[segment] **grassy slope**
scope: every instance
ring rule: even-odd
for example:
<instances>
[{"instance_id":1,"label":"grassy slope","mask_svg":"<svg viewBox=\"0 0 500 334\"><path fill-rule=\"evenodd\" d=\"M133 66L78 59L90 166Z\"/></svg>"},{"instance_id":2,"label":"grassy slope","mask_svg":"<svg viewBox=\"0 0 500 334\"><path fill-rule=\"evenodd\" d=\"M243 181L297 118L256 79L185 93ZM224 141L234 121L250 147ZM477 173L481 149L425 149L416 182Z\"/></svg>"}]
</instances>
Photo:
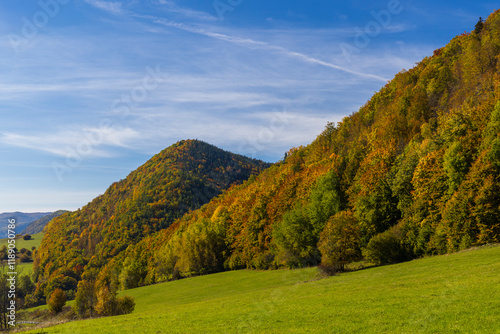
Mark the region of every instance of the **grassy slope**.
<instances>
[{"instance_id":1,"label":"grassy slope","mask_svg":"<svg viewBox=\"0 0 500 334\"><path fill-rule=\"evenodd\" d=\"M324 279L317 279L317 268L294 270L262 271L234 271L177 281L130 290L124 293L135 297L137 303L135 311L130 315L79 321L44 329L43 333L230 333L238 332L249 333L353 333L500 333L500 274L500 246L490 246L475 250L418 260L401 264L362 270Z\"/></svg>"},{"instance_id":2,"label":"grassy slope","mask_svg":"<svg viewBox=\"0 0 500 334\"><path fill-rule=\"evenodd\" d=\"M23 248L30 250L34 245L37 249L39 247L44 234L43 232L36 234L32 235L31 240L16 239L16 248L19 250ZM19 263L19 261L16 265L18 275L32 274L33 270L33 262ZM8 239L0 239L0 249L4 245L8 245Z\"/></svg>"},{"instance_id":3,"label":"grassy slope","mask_svg":"<svg viewBox=\"0 0 500 334\"><path fill-rule=\"evenodd\" d=\"M31 240L23 240L22 238L16 239L16 248L19 250L23 248L25 248L29 250L31 250L32 246L36 246L37 250L41 243L44 233L42 232L32 235L31 236ZM8 239L0 239L0 248L4 245L8 245Z\"/></svg>"},{"instance_id":4,"label":"grassy slope","mask_svg":"<svg viewBox=\"0 0 500 334\"><path fill-rule=\"evenodd\" d=\"M22 276L23 275L31 275L33 272L33 262L29 262L25 263L17 263L16 266L16 270L18 277Z\"/></svg>"}]
</instances>

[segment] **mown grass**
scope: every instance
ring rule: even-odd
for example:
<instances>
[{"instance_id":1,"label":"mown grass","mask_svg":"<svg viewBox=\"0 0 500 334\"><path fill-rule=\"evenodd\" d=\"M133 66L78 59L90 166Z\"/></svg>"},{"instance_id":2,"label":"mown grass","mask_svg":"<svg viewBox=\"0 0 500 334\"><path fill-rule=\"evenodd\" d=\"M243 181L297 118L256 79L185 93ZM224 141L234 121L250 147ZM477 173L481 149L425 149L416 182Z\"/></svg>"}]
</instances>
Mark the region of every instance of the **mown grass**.
<instances>
[{"instance_id":1,"label":"mown grass","mask_svg":"<svg viewBox=\"0 0 500 334\"><path fill-rule=\"evenodd\" d=\"M166 283L125 291L136 299L136 310L129 315L72 322L30 333L222 333L500 333L500 246L490 246L450 255L426 258L396 265L366 269L321 279L316 268L272 271L234 271Z\"/></svg>"}]
</instances>

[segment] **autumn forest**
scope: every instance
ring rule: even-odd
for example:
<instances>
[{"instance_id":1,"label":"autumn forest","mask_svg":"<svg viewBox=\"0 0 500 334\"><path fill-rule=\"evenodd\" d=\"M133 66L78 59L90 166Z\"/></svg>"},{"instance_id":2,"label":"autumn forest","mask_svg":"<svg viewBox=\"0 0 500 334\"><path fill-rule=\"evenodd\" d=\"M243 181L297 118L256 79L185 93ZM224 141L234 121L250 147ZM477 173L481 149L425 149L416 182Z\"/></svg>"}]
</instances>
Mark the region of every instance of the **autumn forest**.
<instances>
[{"instance_id":1,"label":"autumn forest","mask_svg":"<svg viewBox=\"0 0 500 334\"><path fill-rule=\"evenodd\" d=\"M296 268L318 266L326 272L334 274L363 259L377 265L392 264L431 255L452 253L475 246L500 242L500 70L500 10L483 22L479 21L473 31L456 37L447 45L409 69L403 70L377 92L361 109L337 123L328 123L322 133L308 146L292 148L279 163L270 164L230 153L198 140L181 141L159 153L124 179L111 185L106 192L78 211L65 213L53 219L45 228L43 241L34 255L33 285L24 297L24 306L29 307L44 304L58 291L62 291L67 299L76 299L78 316L112 315L117 291L200 275L245 268L256 269ZM129 301L121 300L125 308Z\"/></svg>"}]
</instances>

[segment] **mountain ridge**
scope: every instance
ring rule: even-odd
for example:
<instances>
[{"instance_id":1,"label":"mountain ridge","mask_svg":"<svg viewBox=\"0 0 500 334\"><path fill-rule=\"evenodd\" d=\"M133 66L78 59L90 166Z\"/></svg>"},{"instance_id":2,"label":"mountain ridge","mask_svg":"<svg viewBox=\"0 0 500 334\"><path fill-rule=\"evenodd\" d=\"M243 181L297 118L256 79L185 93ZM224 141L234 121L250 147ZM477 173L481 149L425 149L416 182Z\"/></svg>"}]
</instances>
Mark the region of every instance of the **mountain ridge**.
<instances>
[{"instance_id":1,"label":"mountain ridge","mask_svg":"<svg viewBox=\"0 0 500 334\"><path fill-rule=\"evenodd\" d=\"M21 233L22 234L36 234L42 232L44 227L54 218L59 216L70 211L64 210L58 210L54 212L40 218L32 222L27 226L24 229Z\"/></svg>"},{"instance_id":2,"label":"mountain ridge","mask_svg":"<svg viewBox=\"0 0 500 334\"><path fill-rule=\"evenodd\" d=\"M31 223L36 220L41 218L51 213L49 212L40 212L28 213L16 211L17 212L12 212L0 213L0 238L7 238L8 223L8 219L12 219L12 218L16 219L16 233L19 234L23 232L20 232Z\"/></svg>"}]
</instances>

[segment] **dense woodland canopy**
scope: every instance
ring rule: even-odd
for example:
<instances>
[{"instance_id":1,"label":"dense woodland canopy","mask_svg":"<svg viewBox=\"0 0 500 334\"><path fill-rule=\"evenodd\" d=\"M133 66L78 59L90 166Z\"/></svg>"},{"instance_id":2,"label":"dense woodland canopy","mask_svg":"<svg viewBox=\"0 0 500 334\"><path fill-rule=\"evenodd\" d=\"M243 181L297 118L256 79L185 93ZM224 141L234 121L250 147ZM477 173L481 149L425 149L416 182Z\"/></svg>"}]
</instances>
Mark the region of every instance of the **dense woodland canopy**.
<instances>
[{"instance_id":1,"label":"dense woodland canopy","mask_svg":"<svg viewBox=\"0 0 500 334\"><path fill-rule=\"evenodd\" d=\"M409 70L402 70L358 111L337 124L330 123L312 144L290 150L285 159L223 192L235 179L242 180L260 171L264 165L250 160L222 159L213 148L195 141L179 143L151 160L126 179L111 186L106 193L79 211L61 216L49 224L35 263L39 294L48 293L56 288L71 290L82 279L124 289L183 277L239 268L257 268L296 267L322 264L339 269L363 257L378 264L398 262L426 255L447 253L482 244L500 242L500 74L500 10L470 33L460 35ZM214 196L200 197L195 190L205 188Z\"/></svg>"}]
</instances>

